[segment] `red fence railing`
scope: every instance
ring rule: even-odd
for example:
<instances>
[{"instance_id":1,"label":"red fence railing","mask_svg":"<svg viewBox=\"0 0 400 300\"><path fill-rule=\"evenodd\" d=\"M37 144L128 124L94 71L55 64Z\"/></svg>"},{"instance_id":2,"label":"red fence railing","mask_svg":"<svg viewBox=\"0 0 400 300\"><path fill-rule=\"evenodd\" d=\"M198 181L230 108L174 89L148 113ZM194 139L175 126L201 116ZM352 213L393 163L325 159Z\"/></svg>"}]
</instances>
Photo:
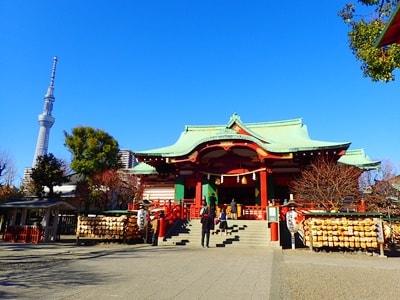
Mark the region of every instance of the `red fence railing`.
<instances>
[{"instance_id":1,"label":"red fence railing","mask_svg":"<svg viewBox=\"0 0 400 300\"><path fill-rule=\"evenodd\" d=\"M42 241L43 241L43 231L41 227L35 226L9 226L6 230L3 235L3 241L8 242L32 243L38 243Z\"/></svg>"}]
</instances>

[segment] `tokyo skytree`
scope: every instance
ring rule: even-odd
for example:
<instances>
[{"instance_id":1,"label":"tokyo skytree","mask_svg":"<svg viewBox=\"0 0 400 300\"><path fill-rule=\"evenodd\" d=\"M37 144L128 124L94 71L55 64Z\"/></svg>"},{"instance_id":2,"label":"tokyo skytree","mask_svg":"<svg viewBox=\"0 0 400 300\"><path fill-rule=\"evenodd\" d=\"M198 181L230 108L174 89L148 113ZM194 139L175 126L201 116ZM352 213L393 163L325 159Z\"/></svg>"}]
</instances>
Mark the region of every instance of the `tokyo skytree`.
<instances>
[{"instance_id":1,"label":"tokyo skytree","mask_svg":"<svg viewBox=\"0 0 400 300\"><path fill-rule=\"evenodd\" d=\"M38 117L39 124L40 128L35 152L33 160L32 167L35 167L38 157L41 156L46 155L48 150L49 137L50 133L50 129L55 122L55 118L51 115L55 98L53 93L54 91L54 82L55 78L56 66L58 58L54 55L53 62L52 71L51 73L50 84L47 90L47 92L44 98L45 102L43 111Z\"/></svg>"}]
</instances>

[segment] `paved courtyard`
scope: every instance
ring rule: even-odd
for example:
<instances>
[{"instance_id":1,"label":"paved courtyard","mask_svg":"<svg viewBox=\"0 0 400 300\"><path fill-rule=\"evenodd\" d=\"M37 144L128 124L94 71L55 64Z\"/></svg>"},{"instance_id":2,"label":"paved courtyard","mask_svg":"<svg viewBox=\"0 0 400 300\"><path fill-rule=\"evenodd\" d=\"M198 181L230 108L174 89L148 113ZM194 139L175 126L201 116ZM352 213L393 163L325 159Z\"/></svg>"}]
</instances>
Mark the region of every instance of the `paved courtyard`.
<instances>
[{"instance_id":1,"label":"paved courtyard","mask_svg":"<svg viewBox=\"0 0 400 300\"><path fill-rule=\"evenodd\" d=\"M209 248L163 247L116 245L109 246L105 245L80 247L67 246L0 244L0 299L207 299L211 298L228 299L269 299L272 261L273 250L249 249L245 252L234 249Z\"/></svg>"},{"instance_id":2,"label":"paved courtyard","mask_svg":"<svg viewBox=\"0 0 400 300\"><path fill-rule=\"evenodd\" d=\"M153 247L146 245L111 245L79 246L63 243L37 245L0 243L0 299L192 299L393 299L397 298L400 293L400 258L396 257L387 258L357 253L350 254L336 253L316 253L305 249L287 250L276 250L261 248L204 248L171 246Z\"/></svg>"}]
</instances>

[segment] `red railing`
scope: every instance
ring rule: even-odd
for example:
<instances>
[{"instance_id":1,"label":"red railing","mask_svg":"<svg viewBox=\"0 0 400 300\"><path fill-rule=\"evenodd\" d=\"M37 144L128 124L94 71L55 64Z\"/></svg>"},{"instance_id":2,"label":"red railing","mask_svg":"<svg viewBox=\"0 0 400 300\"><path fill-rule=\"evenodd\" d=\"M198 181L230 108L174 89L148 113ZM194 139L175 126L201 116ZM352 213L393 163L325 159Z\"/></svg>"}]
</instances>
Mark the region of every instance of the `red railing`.
<instances>
[{"instance_id":1,"label":"red railing","mask_svg":"<svg viewBox=\"0 0 400 300\"><path fill-rule=\"evenodd\" d=\"M42 241L43 241L43 231L41 227L35 226L9 226L6 230L3 235L3 241L9 242L32 243L38 243Z\"/></svg>"},{"instance_id":2,"label":"red railing","mask_svg":"<svg viewBox=\"0 0 400 300\"><path fill-rule=\"evenodd\" d=\"M238 209L237 216L239 219L258 220L266 220L266 208L262 208L261 206L257 205L252 206L250 205L238 205ZM190 219L200 219L200 214L201 206L197 206L193 204L189 204L187 207L189 212ZM225 209L226 212L229 218L230 216L230 204L221 204L217 206L216 214L219 215L221 209Z\"/></svg>"},{"instance_id":3,"label":"red railing","mask_svg":"<svg viewBox=\"0 0 400 300\"><path fill-rule=\"evenodd\" d=\"M186 201L181 201L177 203L172 200L165 200L161 199L159 200L152 200L151 205L149 209L151 213L155 213L159 219L159 237L164 238L165 236L175 223L176 221L181 220L186 220L190 219L189 206ZM140 208L133 203L128 203L128 210L135 210Z\"/></svg>"},{"instance_id":4,"label":"red railing","mask_svg":"<svg viewBox=\"0 0 400 300\"><path fill-rule=\"evenodd\" d=\"M247 206L247 205L243 207L242 210L241 216L239 216L239 218L253 220L266 220L266 208L263 209L262 207L257 205L255 206Z\"/></svg>"},{"instance_id":5,"label":"red railing","mask_svg":"<svg viewBox=\"0 0 400 300\"><path fill-rule=\"evenodd\" d=\"M151 211L163 211L165 216L165 220L169 223L173 222L178 219L185 220L196 219L200 219L200 214L201 206L196 206L194 199L184 199L178 202L171 200L157 199L159 200L151 200L152 205L150 208ZM266 209L258 205L242 205L238 204L238 217L243 219L266 220ZM220 211L223 207L229 216L230 214L230 204L220 204L217 208L217 215ZM128 206L128 210L139 209L133 205L135 204L129 203Z\"/></svg>"}]
</instances>

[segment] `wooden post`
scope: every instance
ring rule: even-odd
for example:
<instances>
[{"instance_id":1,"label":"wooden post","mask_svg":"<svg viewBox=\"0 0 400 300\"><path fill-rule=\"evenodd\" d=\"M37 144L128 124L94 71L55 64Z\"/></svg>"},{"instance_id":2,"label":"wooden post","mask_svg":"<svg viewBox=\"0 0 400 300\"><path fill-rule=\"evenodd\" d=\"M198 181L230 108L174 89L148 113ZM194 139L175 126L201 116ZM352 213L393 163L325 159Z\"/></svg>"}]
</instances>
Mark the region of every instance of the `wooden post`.
<instances>
[{"instance_id":1,"label":"wooden post","mask_svg":"<svg viewBox=\"0 0 400 300\"><path fill-rule=\"evenodd\" d=\"M23 226L26 225L27 213L28 209L27 208L23 208L22 211L20 223L19 225Z\"/></svg>"},{"instance_id":2,"label":"wooden post","mask_svg":"<svg viewBox=\"0 0 400 300\"><path fill-rule=\"evenodd\" d=\"M379 243L380 249L380 257L385 257L384 252L384 244L383 243Z\"/></svg>"},{"instance_id":3,"label":"wooden post","mask_svg":"<svg viewBox=\"0 0 400 300\"><path fill-rule=\"evenodd\" d=\"M12 213L10 221L8 225L10 226L14 226L16 222L17 209L15 207L12 211Z\"/></svg>"},{"instance_id":4,"label":"wooden post","mask_svg":"<svg viewBox=\"0 0 400 300\"><path fill-rule=\"evenodd\" d=\"M61 240L61 232L59 237L59 234L58 236L59 218L59 209L57 206L54 211L55 211L55 215L53 225L53 229L54 241L58 241Z\"/></svg>"},{"instance_id":5,"label":"wooden post","mask_svg":"<svg viewBox=\"0 0 400 300\"><path fill-rule=\"evenodd\" d=\"M76 236L76 245L79 245L79 239L80 223L80 216L78 213L77 221Z\"/></svg>"},{"instance_id":6,"label":"wooden post","mask_svg":"<svg viewBox=\"0 0 400 300\"><path fill-rule=\"evenodd\" d=\"M44 238L44 242L48 242L49 241L49 237L50 221L50 212L51 208L46 208L45 211L43 222Z\"/></svg>"},{"instance_id":7,"label":"wooden post","mask_svg":"<svg viewBox=\"0 0 400 300\"><path fill-rule=\"evenodd\" d=\"M266 208L268 204L267 195L267 184L268 186L267 177L267 171L265 170L261 171L260 172L260 183L261 203L261 207Z\"/></svg>"},{"instance_id":8,"label":"wooden post","mask_svg":"<svg viewBox=\"0 0 400 300\"><path fill-rule=\"evenodd\" d=\"M196 207L201 207L202 203L201 204L202 198L202 178L199 174L199 178L198 176L196 184L195 202L195 204Z\"/></svg>"},{"instance_id":9,"label":"wooden post","mask_svg":"<svg viewBox=\"0 0 400 300\"><path fill-rule=\"evenodd\" d=\"M380 257L385 257L384 252L384 244L385 240L384 235L383 222L381 218L380 217L377 221L377 235L378 233L377 240L378 244L379 242L380 250Z\"/></svg>"}]
</instances>

